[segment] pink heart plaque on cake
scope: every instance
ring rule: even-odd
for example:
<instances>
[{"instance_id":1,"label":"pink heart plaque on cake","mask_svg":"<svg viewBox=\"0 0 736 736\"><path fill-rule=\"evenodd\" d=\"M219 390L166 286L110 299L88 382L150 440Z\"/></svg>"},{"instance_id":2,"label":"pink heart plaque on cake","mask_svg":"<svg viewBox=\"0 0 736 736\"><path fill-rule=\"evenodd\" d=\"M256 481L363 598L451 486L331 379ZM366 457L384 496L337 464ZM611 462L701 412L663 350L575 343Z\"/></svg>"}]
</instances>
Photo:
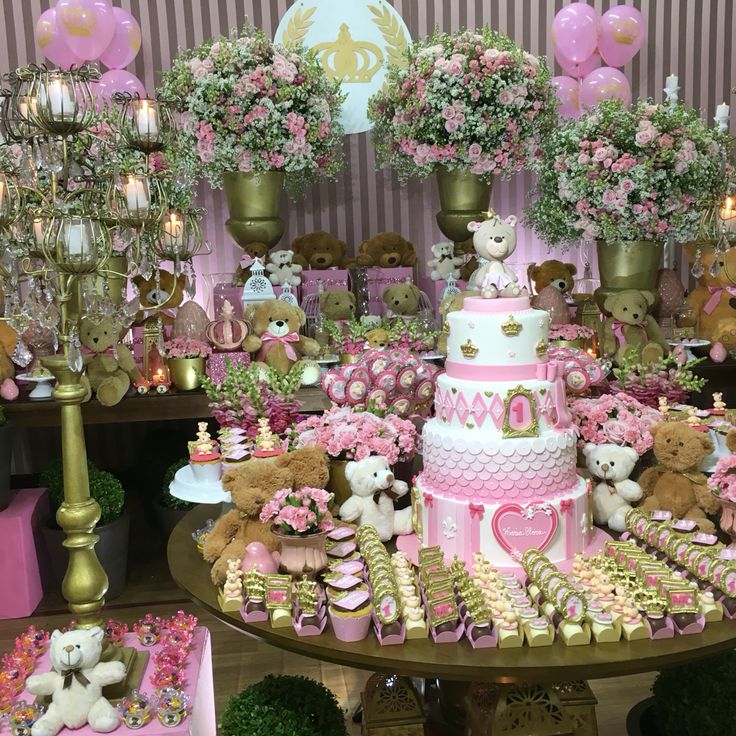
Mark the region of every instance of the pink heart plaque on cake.
<instances>
[{"instance_id":1,"label":"pink heart plaque on cake","mask_svg":"<svg viewBox=\"0 0 736 736\"><path fill-rule=\"evenodd\" d=\"M548 504L531 504L525 508L515 503L508 503L498 508L492 519L492 527L494 535L499 544L510 554L514 556L523 554L527 549L536 548L542 551L551 543L558 526L558 515L556 510Z\"/></svg>"}]
</instances>

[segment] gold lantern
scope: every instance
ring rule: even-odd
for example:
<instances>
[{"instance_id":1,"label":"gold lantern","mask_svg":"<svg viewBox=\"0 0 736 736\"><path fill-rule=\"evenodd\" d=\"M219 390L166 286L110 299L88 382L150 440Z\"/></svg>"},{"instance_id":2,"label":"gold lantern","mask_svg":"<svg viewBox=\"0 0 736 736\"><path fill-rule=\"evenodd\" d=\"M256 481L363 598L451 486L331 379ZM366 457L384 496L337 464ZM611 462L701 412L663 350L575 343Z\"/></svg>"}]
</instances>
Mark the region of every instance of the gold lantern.
<instances>
[{"instance_id":1,"label":"gold lantern","mask_svg":"<svg viewBox=\"0 0 736 736\"><path fill-rule=\"evenodd\" d=\"M116 93L112 99L120 105L118 127L126 144L133 149L148 154L154 153L162 150L172 143L175 127L170 108L166 103L152 98L142 98L123 93Z\"/></svg>"},{"instance_id":2,"label":"gold lantern","mask_svg":"<svg viewBox=\"0 0 736 736\"><path fill-rule=\"evenodd\" d=\"M387 675L375 673L369 678L361 697L363 709L362 736L423 736L425 719L422 708L421 699L410 678L396 675Z\"/></svg>"}]
</instances>

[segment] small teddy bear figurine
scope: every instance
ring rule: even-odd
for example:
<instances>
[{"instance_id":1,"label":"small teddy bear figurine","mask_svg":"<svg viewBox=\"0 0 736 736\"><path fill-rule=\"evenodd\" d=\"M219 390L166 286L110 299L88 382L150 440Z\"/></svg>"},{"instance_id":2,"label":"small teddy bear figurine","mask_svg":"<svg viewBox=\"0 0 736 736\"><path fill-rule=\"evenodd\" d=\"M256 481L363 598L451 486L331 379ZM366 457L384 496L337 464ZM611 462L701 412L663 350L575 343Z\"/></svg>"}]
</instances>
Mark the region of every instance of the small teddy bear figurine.
<instances>
[{"instance_id":1,"label":"small teddy bear figurine","mask_svg":"<svg viewBox=\"0 0 736 736\"><path fill-rule=\"evenodd\" d=\"M712 394L713 402L713 407L710 413L717 414L724 414L726 407L726 403L722 400L723 396L722 392L715 392Z\"/></svg>"},{"instance_id":2,"label":"small teddy bear figurine","mask_svg":"<svg viewBox=\"0 0 736 736\"><path fill-rule=\"evenodd\" d=\"M525 290L519 285L517 273L504 264L504 260L513 254L516 248L516 237L515 226L518 219L513 214L503 220L490 210L486 213L489 218L482 222L470 222L467 229L473 233L473 245L478 256L486 261L480 268L475 278L475 282L480 289L482 298L515 297L521 296Z\"/></svg>"},{"instance_id":3,"label":"small teddy bear figurine","mask_svg":"<svg viewBox=\"0 0 736 736\"><path fill-rule=\"evenodd\" d=\"M696 414L697 409L694 407L690 407L687 411L687 415L686 423L690 426L695 428L700 426L701 422L700 418Z\"/></svg>"},{"instance_id":4,"label":"small teddy bear figurine","mask_svg":"<svg viewBox=\"0 0 736 736\"><path fill-rule=\"evenodd\" d=\"M242 596L243 586L242 580L243 574L240 560L236 559L229 559L227 562L226 580L223 587L223 591L226 598L238 598Z\"/></svg>"},{"instance_id":5,"label":"small teddy bear figurine","mask_svg":"<svg viewBox=\"0 0 736 736\"><path fill-rule=\"evenodd\" d=\"M660 414L664 417L668 417L670 411L670 407L666 396L658 396L658 410Z\"/></svg>"},{"instance_id":6,"label":"small teddy bear figurine","mask_svg":"<svg viewBox=\"0 0 736 736\"><path fill-rule=\"evenodd\" d=\"M125 676L125 666L121 661L100 662L104 632L99 626L88 629L76 629L63 633L56 629L51 636L50 657L53 669L49 672L30 676L26 682L27 690L36 695L52 697L46 713L32 726L31 736L55 736L62 728L77 729L88 724L95 733L109 733L118 728L120 721L117 711L102 694L102 687L122 681Z\"/></svg>"},{"instance_id":7,"label":"small teddy bear figurine","mask_svg":"<svg viewBox=\"0 0 736 736\"><path fill-rule=\"evenodd\" d=\"M303 267L293 262L294 252L291 250L277 250L269 254L269 261L266 265L266 270L269 275L268 277L272 284L278 286L282 286L287 283L293 286L301 285L301 277L298 275L302 272Z\"/></svg>"},{"instance_id":8,"label":"small teddy bear figurine","mask_svg":"<svg viewBox=\"0 0 736 736\"><path fill-rule=\"evenodd\" d=\"M433 257L426 263L431 270L430 277L433 281L445 280L451 278L456 280L460 278L460 267L463 263L463 259L454 255L454 244L451 242L440 242L431 246Z\"/></svg>"},{"instance_id":9,"label":"small teddy bear figurine","mask_svg":"<svg viewBox=\"0 0 736 736\"><path fill-rule=\"evenodd\" d=\"M269 452L273 450L275 446L274 436L271 430L268 418L264 417L258 418L258 435L256 439L256 446L258 450Z\"/></svg>"}]
</instances>

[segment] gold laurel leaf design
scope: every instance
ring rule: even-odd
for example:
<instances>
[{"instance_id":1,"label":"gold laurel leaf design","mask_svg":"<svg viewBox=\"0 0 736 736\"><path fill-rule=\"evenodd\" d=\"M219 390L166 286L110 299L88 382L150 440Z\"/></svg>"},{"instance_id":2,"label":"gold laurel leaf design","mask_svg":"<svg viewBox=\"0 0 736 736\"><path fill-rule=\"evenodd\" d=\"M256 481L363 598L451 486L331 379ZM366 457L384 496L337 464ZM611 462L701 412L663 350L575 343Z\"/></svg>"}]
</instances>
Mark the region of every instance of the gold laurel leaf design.
<instances>
[{"instance_id":1,"label":"gold laurel leaf design","mask_svg":"<svg viewBox=\"0 0 736 736\"><path fill-rule=\"evenodd\" d=\"M373 21L381 33L387 46L386 50L390 63L400 68L406 68L407 64L405 53L408 47L407 39L403 29L399 23L397 18L387 7L382 9L372 5L367 7L374 16Z\"/></svg>"},{"instance_id":2,"label":"gold laurel leaf design","mask_svg":"<svg viewBox=\"0 0 736 736\"><path fill-rule=\"evenodd\" d=\"M302 10L298 9L288 23L281 40L283 46L291 46L301 44L309 29L313 25L314 21L310 20L311 16L316 12L316 6Z\"/></svg>"}]
</instances>

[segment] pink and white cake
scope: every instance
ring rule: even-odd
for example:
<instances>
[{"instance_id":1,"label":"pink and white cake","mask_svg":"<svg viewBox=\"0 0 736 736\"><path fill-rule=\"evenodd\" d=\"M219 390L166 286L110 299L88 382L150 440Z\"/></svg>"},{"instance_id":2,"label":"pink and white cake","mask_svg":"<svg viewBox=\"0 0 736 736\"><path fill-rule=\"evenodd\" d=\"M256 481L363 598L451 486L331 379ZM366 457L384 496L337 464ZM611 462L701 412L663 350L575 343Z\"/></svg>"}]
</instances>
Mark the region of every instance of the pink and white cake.
<instances>
[{"instance_id":1,"label":"pink and white cake","mask_svg":"<svg viewBox=\"0 0 736 736\"><path fill-rule=\"evenodd\" d=\"M531 546L543 550L552 562L564 562L591 545L593 537L588 484L576 471L576 436L567 407L561 366L547 359L549 313L531 308L528 297L487 299L468 297L461 311L450 313L446 373L438 377L435 398L436 417L427 422L423 431L423 468L412 489L415 531L423 546L439 545L450 559L454 554L471 564L473 552L481 552L498 568L518 568L520 555Z\"/></svg>"}]
</instances>

